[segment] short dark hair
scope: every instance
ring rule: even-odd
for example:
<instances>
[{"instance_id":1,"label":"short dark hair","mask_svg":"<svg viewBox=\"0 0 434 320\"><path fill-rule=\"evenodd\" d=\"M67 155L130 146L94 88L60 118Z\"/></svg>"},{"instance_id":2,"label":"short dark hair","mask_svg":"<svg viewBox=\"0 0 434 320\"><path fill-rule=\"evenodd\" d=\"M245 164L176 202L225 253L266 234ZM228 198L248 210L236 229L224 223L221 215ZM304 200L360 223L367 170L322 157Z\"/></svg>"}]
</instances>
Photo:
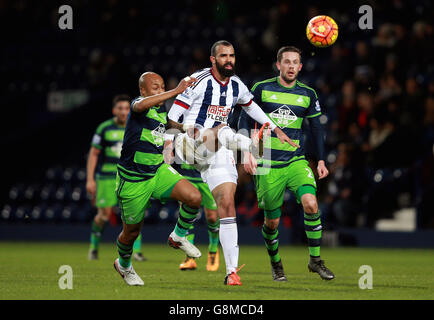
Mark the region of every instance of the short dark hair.
<instances>
[{"instance_id":1,"label":"short dark hair","mask_svg":"<svg viewBox=\"0 0 434 320\"><path fill-rule=\"evenodd\" d=\"M212 45L211 50L211 56L216 56L217 47L220 45L227 46L233 46L229 41L223 40L219 40Z\"/></svg>"},{"instance_id":2,"label":"short dark hair","mask_svg":"<svg viewBox=\"0 0 434 320\"><path fill-rule=\"evenodd\" d=\"M120 95L116 95L113 99L113 103L112 105L114 108L116 104L121 101L126 101L130 102L130 100L131 100L129 96L125 94L118 94Z\"/></svg>"},{"instance_id":3,"label":"short dark hair","mask_svg":"<svg viewBox=\"0 0 434 320\"><path fill-rule=\"evenodd\" d=\"M277 57L277 61L280 62L282 58L283 54L283 53L288 52L295 52L299 54L300 56L300 61L301 59L301 55L302 51L298 48L294 46L284 46L278 50Z\"/></svg>"}]
</instances>

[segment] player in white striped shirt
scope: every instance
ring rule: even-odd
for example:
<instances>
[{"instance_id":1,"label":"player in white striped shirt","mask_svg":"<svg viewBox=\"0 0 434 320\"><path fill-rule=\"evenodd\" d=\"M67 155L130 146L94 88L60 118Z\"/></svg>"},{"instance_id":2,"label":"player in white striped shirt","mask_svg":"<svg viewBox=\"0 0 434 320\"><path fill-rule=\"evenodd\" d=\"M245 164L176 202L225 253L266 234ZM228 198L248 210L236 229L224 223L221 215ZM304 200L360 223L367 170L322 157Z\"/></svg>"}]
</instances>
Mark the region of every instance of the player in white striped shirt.
<instances>
[{"instance_id":1,"label":"player in white striped shirt","mask_svg":"<svg viewBox=\"0 0 434 320\"><path fill-rule=\"evenodd\" d=\"M294 146L298 146L277 127L268 118L259 106L252 100L253 96L243 82L234 74L235 60L234 46L225 40L217 41L212 47L210 59L213 67L200 70L190 76L197 79L196 83L177 96L168 114L168 128L175 128L183 131L190 127L207 129L212 128L218 129L217 138L221 146L207 162L211 164L201 171L202 179L207 183L217 203L217 211L220 218L220 241L224 254L227 274L224 283L228 285L242 285L240 278L237 274L239 253L238 236L234 198L238 176L233 152L227 148L228 143L235 141L243 148L249 148L249 142L246 143L246 137L240 134L236 134L227 126L228 120L232 114L235 106L240 105L250 117L262 124L268 122L282 143L289 143ZM256 162L253 157L248 160L256 167ZM177 123L182 114L184 119L182 124ZM171 151L168 143L164 152Z\"/></svg>"}]
</instances>

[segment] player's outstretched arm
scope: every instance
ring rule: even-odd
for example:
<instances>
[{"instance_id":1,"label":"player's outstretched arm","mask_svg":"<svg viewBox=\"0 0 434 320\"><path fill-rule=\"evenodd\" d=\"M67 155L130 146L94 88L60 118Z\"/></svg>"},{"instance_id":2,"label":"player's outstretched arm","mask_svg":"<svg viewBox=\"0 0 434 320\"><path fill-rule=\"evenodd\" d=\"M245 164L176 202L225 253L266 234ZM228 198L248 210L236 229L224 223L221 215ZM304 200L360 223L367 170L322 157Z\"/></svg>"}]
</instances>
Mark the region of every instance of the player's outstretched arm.
<instances>
[{"instance_id":1,"label":"player's outstretched arm","mask_svg":"<svg viewBox=\"0 0 434 320\"><path fill-rule=\"evenodd\" d=\"M287 142L288 143L292 146L298 148L300 146L291 139L279 128L272 122L269 119L262 109L253 101L252 101L249 106L243 107L243 108L249 116L261 124L268 122L270 123L271 130L274 131L280 141L283 143Z\"/></svg>"},{"instance_id":2,"label":"player's outstretched arm","mask_svg":"<svg viewBox=\"0 0 434 320\"><path fill-rule=\"evenodd\" d=\"M194 84L198 79L191 77L186 77L180 81L177 87L173 89L156 95L145 97L141 100L137 102L133 105L133 111L139 113L145 111L154 106L171 98L176 96L184 91L190 86Z\"/></svg>"},{"instance_id":3,"label":"player's outstretched arm","mask_svg":"<svg viewBox=\"0 0 434 320\"><path fill-rule=\"evenodd\" d=\"M173 129L175 129L179 131L180 132L185 132L183 128L183 124L180 123L176 121L170 119L169 118L166 126L166 130Z\"/></svg>"}]
</instances>

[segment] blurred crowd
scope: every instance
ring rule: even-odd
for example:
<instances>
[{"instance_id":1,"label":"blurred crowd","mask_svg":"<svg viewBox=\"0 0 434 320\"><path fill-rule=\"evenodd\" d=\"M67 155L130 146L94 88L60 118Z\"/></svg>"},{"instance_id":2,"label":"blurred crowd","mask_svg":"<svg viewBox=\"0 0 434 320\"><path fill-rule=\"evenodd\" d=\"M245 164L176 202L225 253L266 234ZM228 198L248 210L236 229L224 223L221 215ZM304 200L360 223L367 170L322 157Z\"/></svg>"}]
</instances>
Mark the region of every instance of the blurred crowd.
<instances>
[{"instance_id":1,"label":"blurred crowd","mask_svg":"<svg viewBox=\"0 0 434 320\"><path fill-rule=\"evenodd\" d=\"M303 68L299 80L316 89L324 114L321 118L326 134L327 164L331 175L319 184L318 195L325 224L330 228L342 226L373 227L378 219L392 216L393 212L404 207L416 207L418 228L434 228L434 205L430 198L434 193L434 117L433 4L427 0L402 1L398 0L340 3L336 1L272 1L250 3L226 0L202 1L187 0L156 3L113 0L103 2L79 1L63 1L57 4L70 4L74 11L74 30L64 31L57 28L58 9L56 2L44 3L20 0L0 2L0 22L3 32L13 26L15 33L5 33L2 40L5 44L1 66L2 74L2 95L7 103L16 105L11 115L27 119L29 128L50 124L42 119L52 118L45 106L47 93L54 90L87 89L93 98L88 133L94 130L92 126L110 116L110 102L113 95L123 93L138 96L137 79L142 72L151 70L160 73L166 80L167 89L173 88L181 77L209 65L209 49L216 40L227 39L235 45L237 57L237 74L249 85L277 74L274 64L277 50L284 45L295 45L303 50ZM305 28L310 18L320 14L331 15L339 25L339 37L334 45L325 49L314 48L306 39ZM239 166L239 185L236 198L240 221L255 225L261 223L263 213L257 208L253 182ZM293 195L287 193L283 221L287 227L298 223L300 214ZM372 5L374 18L372 30L360 30L358 7L363 4ZM83 156L78 155L76 159L69 160L84 166ZM307 145L307 152L314 169L316 164ZM17 130L13 124L6 124L5 131ZM31 107L24 97L33 97Z\"/></svg>"}]
</instances>

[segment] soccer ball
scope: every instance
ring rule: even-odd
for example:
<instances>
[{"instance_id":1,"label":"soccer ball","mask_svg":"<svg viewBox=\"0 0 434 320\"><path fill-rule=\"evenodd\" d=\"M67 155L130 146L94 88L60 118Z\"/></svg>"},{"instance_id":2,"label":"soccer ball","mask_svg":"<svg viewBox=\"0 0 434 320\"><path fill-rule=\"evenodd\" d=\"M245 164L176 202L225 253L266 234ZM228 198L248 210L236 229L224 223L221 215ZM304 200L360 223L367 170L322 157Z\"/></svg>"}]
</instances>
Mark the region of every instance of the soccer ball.
<instances>
[{"instance_id":1,"label":"soccer ball","mask_svg":"<svg viewBox=\"0 0 434 320\"><path fill-rule=\"evenodd\" d=\"M309 22L306 28L306 35L311 44L315 46L320 48L327 47L333 44L336 40L338 36L338 27L335 21L330 17L325 15L321 15L312 18Z\"/></svg>"}]
</instances>

